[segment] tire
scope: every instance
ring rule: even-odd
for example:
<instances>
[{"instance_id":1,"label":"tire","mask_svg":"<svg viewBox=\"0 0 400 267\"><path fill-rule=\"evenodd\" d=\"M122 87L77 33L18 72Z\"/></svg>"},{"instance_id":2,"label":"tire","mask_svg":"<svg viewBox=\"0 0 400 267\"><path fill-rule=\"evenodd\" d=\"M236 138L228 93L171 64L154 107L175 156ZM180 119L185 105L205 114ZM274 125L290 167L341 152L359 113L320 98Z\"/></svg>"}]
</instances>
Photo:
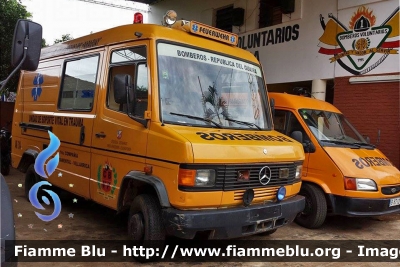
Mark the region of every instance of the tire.
<instances>
[{"instance_id":1,"label":"tire","mask_svg":"<svg viewBox=\"0 0 400 267\"><path fill-rule=\"evenodd\" d=\"M141 242L148 241L165 241L165 234L161 216L161 208L158 200L155 196L147 194L143 194L135 197L130 209L128 221L128 233L130 237L133 241L137 241Z\"/></svg>"},{"instance_id":2,"label":"tire","mask_svg":"<svg viewBox=\"0 0 400 267\"><path fill-rule=\"evenodd\" d=\"M295 219L295 222L301 226L311 229L316 229L322 226L326 218L327 214L327 204L324 193L320 188L315 185L304 183L302 186L299 194L305 197L306 202L305 207L303 211L299 213Z\"/></svg>"},{"instance_id":3,"label":"tire","mask_svg":"<svg viewBox=\"0 0 400 267\"><path fill-rule=\"evenodd\" d=\"M128 223L128 234L131 240L147 247L159 248L161 252L165 242L165 237L166 237L162 220L161 211L161 207L158 200L154 195L144 194L135 197L129 212ZM147 259L144 257L133 257L140 262L148 262L157 260L159 258L155 257Z\"/></svg>"},{"instance_id":4,"label":"tire","mask_svg":"<svg viewBox=\"0 0 400 267\"><path fill-rule=\"evenodd\" d=\"M258 234L261 236L267 236L271 235L276 232L278 228L274 228L276 229L269 230Z\"/></svg>"}]
</instances>

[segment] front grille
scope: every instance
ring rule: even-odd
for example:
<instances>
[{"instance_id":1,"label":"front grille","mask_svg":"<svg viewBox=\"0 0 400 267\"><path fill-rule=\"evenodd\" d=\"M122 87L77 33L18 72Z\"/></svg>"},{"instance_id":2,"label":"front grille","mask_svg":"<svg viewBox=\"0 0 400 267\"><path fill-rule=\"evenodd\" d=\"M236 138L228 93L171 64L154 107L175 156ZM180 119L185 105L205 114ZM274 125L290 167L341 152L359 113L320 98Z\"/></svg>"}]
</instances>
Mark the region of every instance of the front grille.
<instances>
[{"instance_id":1,"label":"front grille","mask_svg":"<svg viewBox=\"0 0 400 267\"><path fill-rule=\"evenodd\" d=\"M214 169L216 172L216 185L213 187L193 187L179 186L179 189L185 191L228 191L245 190L250 188L254 189L256 188L277 187L292 184L295 182L296 166L301 162L293 163L260 163L248 164L226 165L208 165L186 164L181 165L181 168L186 169ZM260 184L259 174L261 169L267 165L271 171L271 178L267 185ZM241 180L238 180L238 171L249 171L249 179L245 181ZM279 170L283 168L290 170L287 178L279 178Z\"/></svg>"},{"instance_id":2,"label":"front grille","mask_svg":"<svg viewBox=\"0 0 400 267\"><path fill-rule=\"evenodd\" d=\"M267 187L265 188L258 188L254 189L254 200L256 200L260 198L271 197L275 197L279 187ZM239 190L234 192L234 200L243 200L243 196L246 191L247 190Z\"/></svg>"},{"instance_id":3,"label":"front grille","mask_svg":"<svg viewBox=\"0 0 400 267\"><path fill-rule=\"evenodd\" d=\"M238 165L227 165L225 170L224 185L224 191L237 190L242 189L255 188L277 186L292 184L295 180L296 166L294 163L284 163L276 164L268 163L266 164L260 164ZM271 179L267 185L263 185L260 183L259 176L260 170L267 165L271 170ZM250 170L250 176L248 181L238 181L238 172L243 170ZM283 179L279 178L279 170L282 168L289 168L289 174L288 178Z\"/></svg>"},{"instance_id":4,"label":"front grille","mask_svg":"<svg viewBox=\"0 0 400 267\"><path fill-rule=\"evenodd\" d=\"M388 187L382 187L381 190L382 194L387 195L391 195L396 194L400 192L400 186L390 186Z\"/></svg>"}]
</instances>

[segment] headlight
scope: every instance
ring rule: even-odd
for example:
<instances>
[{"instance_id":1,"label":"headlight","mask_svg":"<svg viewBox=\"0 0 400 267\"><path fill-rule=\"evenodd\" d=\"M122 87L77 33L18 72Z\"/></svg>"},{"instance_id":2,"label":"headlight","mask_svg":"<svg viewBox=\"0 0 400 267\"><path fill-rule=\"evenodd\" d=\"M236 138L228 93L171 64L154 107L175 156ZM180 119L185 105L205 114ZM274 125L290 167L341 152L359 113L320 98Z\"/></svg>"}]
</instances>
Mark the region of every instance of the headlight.
<instances>
[{"instance_id":1,"label":"headlight","mask_svg":"<svg viewBox=\"0 0 400 267\"><path fill-rule=\"evenodd\" d=\"M300 180L302 176L302 170L303 166L302 165L298 165L296 168L296 169L295 179L298 180L296 179Z\"/></svg>"},{"instance_id":2,"label":"headlight","mask_svg":"<svg viewBox=\"0 0 400 267\"><path fill-rule=\"evenodd\" d=\"M195 186L214 186L215 184L215 170L210 170L204 169L206 170L197 170L196 173L195 182Z\"/></svg>"},{"instance_id":3,"label":"headlight","mask_svg":"<svg viewBox=\"0 0 400 267\"><path fill-rule=\"evenodd\" d=\"M184 186L210 187L215 185L216 176L215 171L216 170L210 169L191 170L185 169L180 169L179 172L178 180L178 184Z\"/></svg>"},{"instance_id":4,"label":"headlight","mask_svg":"<svg viewBox=\"0 0 400 267\"><path fill-rule=\"evenodd\" d=\"M377 191L377 187L376 183L372 179L362 178L351 178L345 177L345 189L348 190L367 191Z\"/></svg>"}]
</instances>

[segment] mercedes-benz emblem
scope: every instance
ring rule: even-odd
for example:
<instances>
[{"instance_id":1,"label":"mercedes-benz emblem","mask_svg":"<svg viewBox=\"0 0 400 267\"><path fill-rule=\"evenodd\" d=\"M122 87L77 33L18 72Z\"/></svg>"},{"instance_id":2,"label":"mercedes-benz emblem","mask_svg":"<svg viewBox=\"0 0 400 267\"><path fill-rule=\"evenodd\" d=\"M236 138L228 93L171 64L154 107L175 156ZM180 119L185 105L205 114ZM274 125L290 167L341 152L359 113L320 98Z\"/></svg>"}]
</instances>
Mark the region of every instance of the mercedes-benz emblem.
<instances>
[{"instance_id":1,"label":"mercedes-benz emblem","mask_svg":"<svg viewBox=\"0 0 400 267\"><path fill-rule=\"evenodd\" d=\"M262 185L266 185L270 182L271 178L272 175L271 170L268 166L265 166L260 170L259 175L259 180Z\"/></svg>"},{"instance_id":2,"label":"mercedes-benz emblem","mask_svg":"<svg viewBox=\"0 0 400 267\"><path fill-rule=\"evenodd\" d=\"M396 193L397 189L396 188L392 188L391 191L393 194Z\"/></svg>"},{"instance_id":3,"label":"mercedes-benz emblem","mask_svg":"<svg viewBox=\"0 0 400 267\"><path fill-rule=\"evenodd\" d=\"M267 152L267 149L263 149L263 152L266 156Z\"/></svg>"}]
</instances>

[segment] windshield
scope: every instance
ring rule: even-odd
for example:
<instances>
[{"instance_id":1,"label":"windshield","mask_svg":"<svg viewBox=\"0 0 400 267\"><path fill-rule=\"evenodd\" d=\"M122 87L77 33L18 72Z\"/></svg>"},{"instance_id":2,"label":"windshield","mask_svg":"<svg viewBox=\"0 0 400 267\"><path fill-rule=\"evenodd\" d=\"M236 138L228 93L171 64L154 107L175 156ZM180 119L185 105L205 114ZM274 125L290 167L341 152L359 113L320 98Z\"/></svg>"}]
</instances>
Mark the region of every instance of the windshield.
<instances>
[{"instance_id":1,"label":"windshield","mask_svg":"<svg viewBox=\"0 0 400 267\"><path fill-rule=\"evenodd\" d=\"M158 64L161 116L164 123L222 128L270 129L265 106L263 99L266 95L264 83L259 67L246 62L220 55L176 45L158 43Z\"/></svg>"},{"instance_id":2,"label":"windshield","mask_svg":"<svg viewBox=\"0 0 400 267\"><path fill-rule=\"evenodd\" d=\"M306 109L301 109L299 111L303 119L315 137L320 141L333 142L337 141L344 144L346 143L351 144L363 143L367 143L366 141L342 114L335 113L326 111Z\"/></svg>"}]
</instances>

